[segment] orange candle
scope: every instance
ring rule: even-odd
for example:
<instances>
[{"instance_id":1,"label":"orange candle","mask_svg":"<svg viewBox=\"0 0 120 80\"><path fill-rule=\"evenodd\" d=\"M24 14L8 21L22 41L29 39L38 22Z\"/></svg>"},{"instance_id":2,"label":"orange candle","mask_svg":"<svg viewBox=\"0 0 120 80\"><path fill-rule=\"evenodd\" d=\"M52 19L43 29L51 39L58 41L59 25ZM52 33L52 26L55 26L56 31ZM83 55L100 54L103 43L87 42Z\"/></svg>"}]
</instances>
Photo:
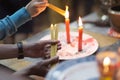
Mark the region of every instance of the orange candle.
<instances>
[{"instance_id":1,"label":"orange candle","mask_svg":"<svg viewBox=\"0 0 120 80\"><path fill-rule=\"evenodd\" d=\"M65 17L66 30L66 35L67 43L70 43L70 24L69 15L68 6L66 6Z\"/></svg>"},{"instance_id":2,"label":"orange candle","mask_svg":"<svg viewBox=\"0 0 120 80\"><path fill-rule=\"evenodd\" d=\"M79 18L78 22L79 26L78 33L79 33L78 38L78 51L81 51L82 49L82 38L83 32L82 21L80 17Z\"/></svg>"}]
</instances>

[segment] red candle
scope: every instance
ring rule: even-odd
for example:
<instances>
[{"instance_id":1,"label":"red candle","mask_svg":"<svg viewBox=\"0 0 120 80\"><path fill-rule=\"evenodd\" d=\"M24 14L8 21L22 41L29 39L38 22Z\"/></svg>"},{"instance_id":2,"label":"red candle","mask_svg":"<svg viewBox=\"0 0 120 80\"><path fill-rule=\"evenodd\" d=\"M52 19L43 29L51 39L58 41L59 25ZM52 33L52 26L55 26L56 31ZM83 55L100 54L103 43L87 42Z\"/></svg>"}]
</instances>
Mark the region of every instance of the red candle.
<instances>
[{"instance_id":1,"label":"red candle","mask_svg":"<svg viewBox=\"0 0 120 80\"><path fill-rule=\"evenodd\" d=\"M65 19L66 31L66 35L67 43L70 43L70 24L69 15L68 6L66 6Z\"/></svg>"},{"instance_id":2,"label":"red candle","mask_svg":"<svg viewBox=\"0 0 120 80\"><path fill-rule=\"evenodd\" d=\"M79 21L78 22L79 26L78 33L79 33L78 38L78 51L81 51L82 49L82 38L83 32L82 21L80 17L79 16Z\"/></svg>"}]
</instances>

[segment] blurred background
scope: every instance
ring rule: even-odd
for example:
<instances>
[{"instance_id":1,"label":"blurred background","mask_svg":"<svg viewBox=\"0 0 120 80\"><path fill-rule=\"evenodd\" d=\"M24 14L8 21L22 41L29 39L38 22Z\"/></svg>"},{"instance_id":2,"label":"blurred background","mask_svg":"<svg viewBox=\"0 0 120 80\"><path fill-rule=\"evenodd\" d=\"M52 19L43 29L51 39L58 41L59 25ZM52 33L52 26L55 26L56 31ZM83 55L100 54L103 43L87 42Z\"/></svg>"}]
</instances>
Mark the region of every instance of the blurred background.
<instances>
[{"instance_id":1,"label":"blurred background","mask_svg":"<svg viewBox=\"0 0 120 80\"><path fill-rule=\"evenodd\" d=\"M32 18L34 19L21 26L21 28L19 28L18 32L12 36L7 38L4 41L3 39L3 43L7 44L10 43L15 43L19 41L23 40L40 32L44 30L49 27L51 23L54 24L64 22L64 17L50 9L51 8L48 8L38 16L34 18ZM97 12L99 17L100 16L102 15L104 11L101 11L101 7L105 6L103 9L106 7L106 4L108 8L110 6L109 2L112 1L112 0L53 0L49 0L49 4L50 3L60 8L65 10L65 6L67 5L69 6L70 18L71 22L76 21L78 19L78 15L79 16L83 17L93 12ZM0 17L1 19L5 17L6 15L10 15L12 14L19 9L27 4L30 0L0 0ZM118 0L113 0L114 1L114 2ZM108 2L108 3L105 3L107 2Z\"/></svg>"}]
</instances>

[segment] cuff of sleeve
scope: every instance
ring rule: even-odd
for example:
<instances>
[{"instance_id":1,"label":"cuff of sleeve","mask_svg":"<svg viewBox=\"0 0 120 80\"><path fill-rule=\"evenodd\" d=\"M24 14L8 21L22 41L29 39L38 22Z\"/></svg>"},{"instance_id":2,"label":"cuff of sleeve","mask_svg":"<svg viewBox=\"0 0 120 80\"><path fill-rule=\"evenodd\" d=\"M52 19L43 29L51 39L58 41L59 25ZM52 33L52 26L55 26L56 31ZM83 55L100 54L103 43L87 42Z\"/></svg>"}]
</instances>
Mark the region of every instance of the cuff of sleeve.
<instances>
[{"instance_id":1,"label":"cuff of sleeve","mask_svg":"<svg viewBox=\"0 0 120 80\"><path fill-rule=\"evenodd\" d=\"M10 19L14 24L16 29L23 24L32 19L32 18L28 12L25 8L24 6L23 8L22 8L9 17Z\"/></svg>"}]
</instances>

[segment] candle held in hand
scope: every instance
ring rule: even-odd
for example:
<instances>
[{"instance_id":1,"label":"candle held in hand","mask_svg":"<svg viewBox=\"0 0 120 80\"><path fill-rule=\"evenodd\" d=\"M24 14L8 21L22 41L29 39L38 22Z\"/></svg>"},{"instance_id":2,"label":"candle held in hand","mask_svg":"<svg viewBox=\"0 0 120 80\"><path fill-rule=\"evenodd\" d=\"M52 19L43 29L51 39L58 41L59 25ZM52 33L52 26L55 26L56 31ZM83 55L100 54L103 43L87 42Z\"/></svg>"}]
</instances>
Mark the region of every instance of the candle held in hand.
<instances>
[{"instance_id":1,"label":"candle held in hand","mask_svg":"<svg viewBox=\"0 0 120 80\"><path fill-rule=\"evenodd\" d=\"M79 33L78 38L78 51L81 51L82 49L82 40L83 30L82 21L80 17L79 18L78 23L79 27L78 32Z\"/></svg>"},{"instance_id":2,"label":"candle held in hand","mask_svg":"<svg viewBox=\"0 0 120 80\"><path fill-rule=\"evenodd\" d=\"M51 24L50 31L51 29L51 40L58 40L58 27L55 25ZM57 45L52 45L51 48L51 57L55 56L57 51Z\"/></svg>"},{"instance_id":3,"label":"candle held in hand","mask_svg":"<svg viewBox=\"0 0 120 80\"><path fill-rule=\"evenodd\" d=\"M68 6L66 6L65 16L65 20L66 30L66 35L67 43L70 43L70 22L69 15Z\"/></svg>"},{"instance_id":4,"label":"candle held in hand","mask_svg":"<svg viewBox=\"0 0 120 80\"><path fill-rule=\"evenodd\" d=\"M54 27L55 29L55 40L58 40L58 27L55 23ZM57 45L55 45L55 54L57 51Z\"/></svg>"}]
</instances>

